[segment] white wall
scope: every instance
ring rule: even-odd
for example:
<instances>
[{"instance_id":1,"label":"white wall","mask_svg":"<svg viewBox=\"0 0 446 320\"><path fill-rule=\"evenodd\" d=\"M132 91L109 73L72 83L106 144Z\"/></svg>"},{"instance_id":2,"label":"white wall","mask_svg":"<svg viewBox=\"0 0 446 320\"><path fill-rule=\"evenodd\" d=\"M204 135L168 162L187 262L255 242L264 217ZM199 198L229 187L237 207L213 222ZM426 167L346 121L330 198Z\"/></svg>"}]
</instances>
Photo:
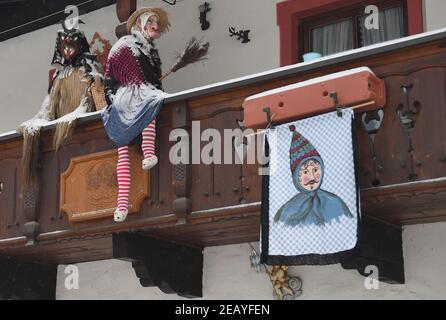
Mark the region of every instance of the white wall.
<instances>
[{"instance_id":1,"label":"white wall","mask_svg":"<svg viewBox=\"0 0 446 320\"><path fill-rule=\"evenodd\" d=\"M355 271L342 269L340 265L326 266L303 266L290 268L289 274L301 277L304 283L303 288L304 294L298 299L446 299L446 278L444 274L444 266L446 259L446 251L443 246L446 241L446 223L407 226L403 233L403 244L406 281L406 285L393 285L380 283L379 290L366 290L364 286L364 278ZM249 246L245 244L205 248L204 252L203 299L272 299L272 289L266 273L258 274L249 267ZM130 263L114 260L79 264L79 290L66 290L64 284L66 276L64 272L65 266L59 266L59 275L57 285L57 299L180 299L177 295L165 295L157 288L143 288L139 284Z\"/></svg>"},{"instance_id":2,"label":"white wall","mask_svg":"<svg viewBox=\"0 0 446 320\"><path fill-rule=\"evenodd\" d=\"M205 1L199 0L184 0L173 6L169 6L165 8L170 14L172 27L170 32L158 40L160 52L164 69L169 69L175 59L175 52L181 51L189 38L194 35L205 39L210 42L210 48L209 59L204 62L189 67L166 79L165 84L167 91L176 91L229 79L279 67L279 29L276 23L276 3L281 1L275 0L257 0L213 0L209 1L211 9L207 16L211 25L208 30L202 32L199 21L199 12L198 7ZM237 30L244 29L251 29L250 36L251 42L244 44L229 35L228 27L232 26ZM165 2L159 1L137 1L143 5L154 5L165 6Z\"/></svg>"},{"instance_id":3,"label":"white wall","mask_svg":"<svg viewBox=\"0 0 446 320\"><path fill-rule=\"evenodd\" d=\"M205 32L200 29L198 6L204 2L200 0L182 0L173 7L161 1L140 1L138 6L163 6L169 13L172 26L170 31L156 42L163 62L163 70L167 71L176 59L176 52L181 52L186 42L193 36L201 37L210 42L210 52L205 62L190 66L168 77L164 82L166 92L174 92L279 67L279 32L276 23L275 5L279 0L263 0L260 6L258 0L226 0L222 1L208 0L212 9L207 15L212 27ZM0 43L0 133L16 129L17 125L33 116L39 108L47 89L49 64L52 58L56 33L60 26L56 24ZM115 6L113 5L84 15L80 18L87 24L80 26L90 41L95 31L113 43L117 40L114 34L115 27L119 23L115 11ZM244 44L229 36L228 26L238 29L250 29L251 42Z\"/></svg>"},{"instance_id":4,"label":"white wall","mask_svg":"<svg viewBox=\"0 0 446 320\"><path fill-rule=\"evenodd\" d=\"M446 27L446 20L444 16L446 12L446 1L442 0L424 0L424 15L425 31L429 31Z\"/></svg>"}]
</instances>

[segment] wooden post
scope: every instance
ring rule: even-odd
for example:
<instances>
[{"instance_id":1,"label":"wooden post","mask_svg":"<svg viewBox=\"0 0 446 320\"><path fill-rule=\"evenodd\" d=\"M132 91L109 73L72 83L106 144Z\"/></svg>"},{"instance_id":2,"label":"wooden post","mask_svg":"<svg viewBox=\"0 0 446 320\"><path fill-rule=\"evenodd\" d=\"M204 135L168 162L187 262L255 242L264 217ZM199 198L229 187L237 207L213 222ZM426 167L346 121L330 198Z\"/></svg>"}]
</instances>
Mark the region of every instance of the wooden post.
<instances>
[{"instance_id":1,"label":"wooden post","mask_svg":"<svg viewBox=\"0 0 446 320\"><path fill-rule=\"evenodd\" d=\"M39 214L40 187L41 179L40 135L37 135L37 141L32 144L32 152L35 158L34 160L36 163L32 165L35 170L29 182L23 184L22 189L22 200L23 210L25 217L25 223L23 229L24 234L27 239L26 245L30 246L35 244L36 238L39 233L40 224L37 222Z\"/></svg>"},{"instance_id":2,"label":"wooden post","mask_svg":"<svg viewBox=\"0 0 446 320\"><path fill-rule=\"evenodd\" d=\"M120 24L116 27L115 32L116 36L119 38L127 34L126 26L126 22L127 20L130 16L136 9L137 1L135 0L117 0L116 3L116 11Z\"/></svg>"},{"instance_id":3,"label":"wooden post","mask_svg":"<svg viewBox=\"0 0 446 320\"><path fill-rule=\"evenodd\" d=\"M190 170L190 153L189 156L189 164L174 164L172 167L172 184L176 199L173 200L172 207L173 211L178 218L178 224L184 224L186 221L186 216L191 212L190 187L191 183ZM188 108L186 103L181 103L174 107L172 113L172 130L177 129L185 129L189 134L189 146L191 146L190 141L190 126L191 122Z\"/></svg>"}]
</instances>

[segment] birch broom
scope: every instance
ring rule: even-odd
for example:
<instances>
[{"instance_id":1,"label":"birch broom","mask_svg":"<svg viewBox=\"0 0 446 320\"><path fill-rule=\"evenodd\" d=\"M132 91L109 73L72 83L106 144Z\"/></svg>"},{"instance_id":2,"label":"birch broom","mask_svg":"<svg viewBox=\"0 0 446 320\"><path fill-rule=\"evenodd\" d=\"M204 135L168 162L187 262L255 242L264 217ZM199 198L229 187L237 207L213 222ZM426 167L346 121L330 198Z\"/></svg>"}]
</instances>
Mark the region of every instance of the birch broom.
<instances>
[{"instance_id":1,"label":"birch broom","mask_svg":"<svg viewBox=\"0 0 446 320\"><path fill-rule=\"evenodd\" d=\"M199 41L193 36L187 43L185 48L182 53L178 56L176 61L171 68L170 71L161 77L160 80L162 80L172 73L190 64L207 59L206 57L208 50L209 46L209 42L204 42Z\"/></svg>"}]
</instances>

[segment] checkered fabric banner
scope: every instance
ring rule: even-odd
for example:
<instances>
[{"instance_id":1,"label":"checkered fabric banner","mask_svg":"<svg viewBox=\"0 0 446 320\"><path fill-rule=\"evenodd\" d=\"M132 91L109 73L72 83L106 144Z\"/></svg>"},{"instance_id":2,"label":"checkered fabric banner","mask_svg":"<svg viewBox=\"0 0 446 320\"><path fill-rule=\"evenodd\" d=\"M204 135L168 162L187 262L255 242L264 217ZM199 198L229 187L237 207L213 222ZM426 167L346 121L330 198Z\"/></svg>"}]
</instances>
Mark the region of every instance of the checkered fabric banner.
<instances>
[{"instance_id":1,"label":"checkered fabric banner","mask_svg":"<svg viewBox=\"0 0 446 320\"><path fill-rule=\"evenodd\" d=\"M270 154L270 175L264 177L264 184L262 210L262 261L273 264L322 264L337 263L336 254L348 252L356 246L358 231L359 208L355 171L352 132L354 114L352 109L343 109L341 118L334 112L282 125L267 131L267 136Z\"/></svg>"}]
</instances>

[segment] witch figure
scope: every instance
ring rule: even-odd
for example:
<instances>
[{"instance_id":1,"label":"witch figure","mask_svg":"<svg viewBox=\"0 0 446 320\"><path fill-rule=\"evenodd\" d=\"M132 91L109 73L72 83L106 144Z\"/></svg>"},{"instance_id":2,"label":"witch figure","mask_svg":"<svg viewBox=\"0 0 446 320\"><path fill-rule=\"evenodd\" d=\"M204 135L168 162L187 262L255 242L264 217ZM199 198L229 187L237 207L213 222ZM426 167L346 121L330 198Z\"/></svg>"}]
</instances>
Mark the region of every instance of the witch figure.
<instances>
[{"instance_id":1,"label":"witch figure","mask_svg":"<svg viewBox=\"0 0 446 320\"><path fill-rule=\"evenodd\" d=\"M142 170L148 170L157 164L158 160L155 154L156 119L167 93L163 92L161 81L161 61L154 43L164 32L168 31L170 24L166 13L163 9L146 7L136 10L129 18L126 25L129 35L120 38L111 49L108 59L106 69L105 90L108 107L102 111L102 119L108 135L118 148L118 162L117 166L118 188L118 205L114 214L114 221L119 222L125 221L128 211L128 201L131 182L129 150L128 145L138 136L142 133L142 143L141 147L144 155Z\"/></svg>"},{"instance_id":2,"label":"witch figure","mask_svg":"<svg viewBox=\"0 0 446 320\"><path fill-rule=\"evenodd\" d=\"M17 131L23 134L24 139L23 148L22 165L24 184L30 183L33 179L38 166L38 156L37 152L41 128L51 122L56 123L56 127L53 138L53 144L55 151L69 142L73 131L76 125L76 119L86 113L101 109L104 105L104 99L103 95L97 99L92 95L92 90L103 92L103 69L94 54L90 53L90 48L84 32L76 28L68 28L64 20L62 24L63 30L58 30L53 57L51 64L55 69L47 94L37 114L31 119L24 122L18 127Z\"/></svg>"},{"instance_id":3,"label":"witch figure","mask_svg":"<svg viewBox=\"0 0 446 320\"><path fill-rule=\"evenodd\" d=\"M314 225L323 226L333 220L339 220L340 217L345 216L349 218L354 218L349 209L342 199L335 194L321 189L324 172L324 163L319 153L309 141L297 131L294 125L289 128L293 132L290 150L290 167L292 175L293 183L299 193L283 205L276 214L274 220L276 223L281 222L288 226L305 225Z\"/></svg>"},{"instance_id":4,"label":"witch figure","mask_svg":"<svg viewBox=\"0 0 446 320\"><path fill-rule=\"evenodd\" d=\"M101 114L105 129L109 137L118 146L118 163L117 167L118 187L118 205L114 214L114 221L123 222L128 214L128 201L131 182L129 150L128 145L142 133L142 149L144 156L142 163L142 170L149 170L159 162L155 154L156 118L168 94L163 91L162 80L168 75L192 63L206 59L209 43L201 43L193 37L188 43L186 47L168 73L162 76L161 71L161 61L154 42L171 27L167 13L163 8L145 7L137 10L127 20L126 27L129 34L119 39L111 49L107 60L105 86L105 92L108 107Z\"/></svg>"}]
</instances>

